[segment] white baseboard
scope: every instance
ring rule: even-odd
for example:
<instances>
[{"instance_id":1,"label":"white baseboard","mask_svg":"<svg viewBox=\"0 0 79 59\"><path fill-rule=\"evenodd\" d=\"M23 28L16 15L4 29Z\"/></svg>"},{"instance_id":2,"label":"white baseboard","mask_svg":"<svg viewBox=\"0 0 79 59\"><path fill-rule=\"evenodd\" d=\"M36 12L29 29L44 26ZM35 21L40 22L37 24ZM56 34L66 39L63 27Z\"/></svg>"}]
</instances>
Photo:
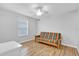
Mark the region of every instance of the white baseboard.
<instances>
[{"instance_id":1,"label":"white baseboard","mask_svg":"<svg viewBox=\"0 0 79 59\"><path fill-rule=\"evenodd\" d=\"M19 43L28 42L26 41L31 41L32 39L27 40L29 39L27 39Z\"/></svg>"},{"instance_id":2,"label":"white baseboard","mask_svg":"<svg viewBox=\"0 0 79 59\"><path fill-rule=\"evenodd\" d=\"M29 41L34 40L35 37L32 37L32 38L24 40L21 42L19 43L23 43Z\"/></svg>"},{"instance_id":3,"label":"white baseboard","mask_svg":"<svg viewBox=\"0 0 79 59\"><path fill-rule=\"evenodd\" d=\"M69 46L75 48L77 48L77 46L72 45L64 43L62 43L62 45Z\"/></svg>"}]
</instances>

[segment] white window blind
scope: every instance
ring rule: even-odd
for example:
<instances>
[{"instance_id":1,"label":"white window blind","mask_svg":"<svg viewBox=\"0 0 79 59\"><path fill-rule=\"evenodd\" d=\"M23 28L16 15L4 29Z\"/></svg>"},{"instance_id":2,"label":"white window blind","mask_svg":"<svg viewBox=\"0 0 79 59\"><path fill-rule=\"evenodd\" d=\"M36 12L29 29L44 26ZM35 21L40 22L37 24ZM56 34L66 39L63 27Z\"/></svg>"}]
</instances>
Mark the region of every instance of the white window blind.
<instances>
[{"instance_id":1,"label":"white window blind","mask_svg":"<svg viewBox=\"0 0 79 59\"><path fill-rule=\"evenodd\" d=\"M27 36L28 34L28 21L26 20L18 19L17 22L18 35L20 37Z\"/></svg>"}]
</instances>

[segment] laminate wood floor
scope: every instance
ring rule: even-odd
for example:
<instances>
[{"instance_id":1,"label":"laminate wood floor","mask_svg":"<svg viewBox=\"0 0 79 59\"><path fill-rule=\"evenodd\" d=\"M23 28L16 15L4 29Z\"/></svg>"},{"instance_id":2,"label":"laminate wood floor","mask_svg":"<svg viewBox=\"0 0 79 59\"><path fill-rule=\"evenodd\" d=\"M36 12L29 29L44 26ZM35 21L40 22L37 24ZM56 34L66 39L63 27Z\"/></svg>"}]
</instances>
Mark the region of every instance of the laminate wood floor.
<instances>
[{"instance_id":1,"label":"laminate wood floor","mask_svg":"<svg viewBox=\"0 0 79 59\"><path fill-rule=\"evenodd\" d=\"M62 45L60 48L60 49L55 48L57 47L47 45L47 44L35 42L33 39L32 41L30 41L22 43L24 49L25 47L26 51L26 56L79 56L79 54L76 48L74 48Z\"/></svg>"}]
</instances>

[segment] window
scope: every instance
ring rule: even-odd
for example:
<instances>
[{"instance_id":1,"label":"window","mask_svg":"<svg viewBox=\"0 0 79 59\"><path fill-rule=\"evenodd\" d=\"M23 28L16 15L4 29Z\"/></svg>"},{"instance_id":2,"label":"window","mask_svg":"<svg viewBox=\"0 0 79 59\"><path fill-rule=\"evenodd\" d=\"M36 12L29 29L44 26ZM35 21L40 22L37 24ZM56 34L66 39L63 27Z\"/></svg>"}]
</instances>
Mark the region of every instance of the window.
<instances>
[{"instance_id":1,"label":"window","mask_svg":"<svg viewBox=\"0 0 79 59\"><path fill-rule=\"evenodd\" d=\"M18 35L19 37L23 37L28 35L28 21L27 20L19 19L18 19L17 23Z\"/></svg>"}]
</instances>

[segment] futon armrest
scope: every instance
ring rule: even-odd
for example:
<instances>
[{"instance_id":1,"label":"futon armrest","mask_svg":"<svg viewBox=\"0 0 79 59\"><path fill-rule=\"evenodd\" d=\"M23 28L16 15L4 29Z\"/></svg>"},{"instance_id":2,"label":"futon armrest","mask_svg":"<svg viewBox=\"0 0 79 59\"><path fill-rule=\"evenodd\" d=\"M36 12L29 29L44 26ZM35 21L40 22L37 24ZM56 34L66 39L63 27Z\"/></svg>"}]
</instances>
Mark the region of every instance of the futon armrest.
<instances>
[{"instance_id":1,"label":"futon armrest","mask_svg":"<svg viewBox=\"0 0 79 59\"><path fill-rule=\"evenodd\" d=\"M36 35L35 37L35 41L39 41L38 40L40 37L40 35Z\"/></svg>"},{"instance_id":2,"label":"futon armrest","mask_svg":"<svg viewBox=\"0 0 79 59\"><path fill-rule=\"evenodd\" d=\"M40 35L36 35L35 37L40 37Z\"/></svg>"}]
</instances>

